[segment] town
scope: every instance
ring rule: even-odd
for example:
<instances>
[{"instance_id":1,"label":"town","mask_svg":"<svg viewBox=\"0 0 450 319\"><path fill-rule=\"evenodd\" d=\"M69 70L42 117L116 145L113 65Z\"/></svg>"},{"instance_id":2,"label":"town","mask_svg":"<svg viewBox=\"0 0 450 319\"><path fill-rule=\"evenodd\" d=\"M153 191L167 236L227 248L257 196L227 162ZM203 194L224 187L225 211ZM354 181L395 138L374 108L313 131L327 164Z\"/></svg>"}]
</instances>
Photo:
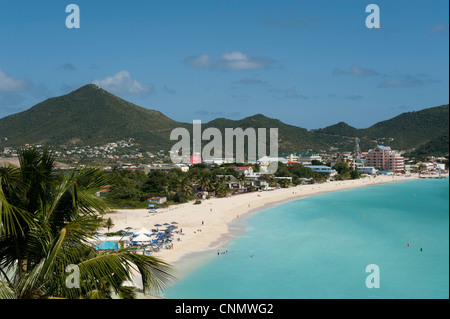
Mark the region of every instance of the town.
<instances>
[{"instance_id":1,"label":"town","mask_svg":"<svg viewBox=\"0 0 450 319\"><path fill-rule=\"evenodd\" d=\"M238 164L231 158L214 158L203 160L198 164L175 163L171 161L173 154L163 150L153 153L140 151L133 139L129 138L99 146L60 147L52 151L59 162L57 167L62 170L72 169L77 167L92 166L100 167L105 173L114 177L110 185L104 185L97 195L106 199L112 207L123 208L137 208L148 207L154 209L195 199L199 204L203 199L233 195L257 191L267 191L304 184L322 183L326 181L356 179L381 175L406 175L417 174L423 178L448 176L448 157L407 158L404 151L392 150L389 146L377 145L372 149L360 152L358 141L356 141L354 152L341 152L334 150L327 152L316 152L311 150L295 153L283 153L276 157L265 156L255 161L247 161ZM18 167L17 149L4 147L0 163L10 163ZM268 173L267 169L272 162L278 163L277 171ZM25 148L45 148L41 145L26 145Z\"/></svg>"}]
</instances>

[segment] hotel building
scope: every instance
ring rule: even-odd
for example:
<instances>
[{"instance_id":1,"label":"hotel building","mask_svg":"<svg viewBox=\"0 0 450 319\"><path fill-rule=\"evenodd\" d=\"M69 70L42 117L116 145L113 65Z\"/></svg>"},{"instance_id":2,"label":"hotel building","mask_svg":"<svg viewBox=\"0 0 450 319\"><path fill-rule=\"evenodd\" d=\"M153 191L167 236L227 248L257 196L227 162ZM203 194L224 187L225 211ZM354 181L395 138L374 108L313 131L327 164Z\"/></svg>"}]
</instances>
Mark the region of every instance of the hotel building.
<instances>
[{"instance_id":1,"label":"hotel building","mask_svg":"<svg viewBox=\"0 0 450 319\"><path fill-rule=\"evenodd\" d=\"M366 166L373 167L379 170L387 171L391 171L395 173L399 173L404 171L404 159L398 152L391 150L391 148L387 146L382 146L378 145L377 147L369 151L369 152L366 156Z\"/></svg>"}]
</instances>

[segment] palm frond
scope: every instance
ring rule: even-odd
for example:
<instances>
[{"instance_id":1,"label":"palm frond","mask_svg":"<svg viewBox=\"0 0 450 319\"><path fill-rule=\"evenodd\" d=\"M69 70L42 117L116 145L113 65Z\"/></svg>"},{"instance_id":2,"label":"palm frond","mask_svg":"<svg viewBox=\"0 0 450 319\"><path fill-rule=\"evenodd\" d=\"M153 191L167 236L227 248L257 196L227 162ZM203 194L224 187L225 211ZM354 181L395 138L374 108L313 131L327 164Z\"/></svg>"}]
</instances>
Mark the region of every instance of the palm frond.
<instances>
[{"instance_id":1,"label":"palm frond","mask_svg":"<svg viewBox=\"0 0 450 319\"><path fill-rule=\"evenodd\" d=\"M0 281L0 299L16 299L16 295L12 288L11 289L10 284L4 281Z\"/></svg>"},{"instance_id":2,"label":"palm frond","mask_svg":"<svg viewBox=\"0 0 450 319\"><path fill-rule=\"evenodd\" d=\"M102 254L78 264L81 278L87 282L93 283L96 289L98 283L92 280L94 278L102 278L109 283L116 292L120 292L120 284L124 281L131 281L130 274L133 271L141 273L144 288L144 292L158 292L165 288L174 279L172 266L154 257L150 256L134 254L131 251L123 250L116 251Z\"/></svg>"},{"instance_id":3,"label":"palm frond","mask_svg":"<svg viewBox=\"0 0 450 319\"><path fill-rule=\"evenodd\" d=\"M30 213L21 208L14 205L10 203L10 201L4 191L3 187L1 187L3 183L4 176L0 175L0 236L11 236L24 235L24 227L29 227L34 224L33 217Z\"/></svg>"}]
</instances>

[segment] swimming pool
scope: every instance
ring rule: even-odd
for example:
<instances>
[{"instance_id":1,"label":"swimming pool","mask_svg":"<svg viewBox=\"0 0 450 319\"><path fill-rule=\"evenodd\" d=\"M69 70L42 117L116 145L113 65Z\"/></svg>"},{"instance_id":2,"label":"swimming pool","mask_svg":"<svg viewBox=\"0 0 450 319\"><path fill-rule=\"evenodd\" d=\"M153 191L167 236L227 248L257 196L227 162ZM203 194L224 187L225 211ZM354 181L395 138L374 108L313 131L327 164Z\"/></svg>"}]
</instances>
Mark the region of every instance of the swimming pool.
<instances>
[{"instance_id":1,"label":"swimming pool","mask_svg":"<svg viewBox=\"0 0 450 319\"><path fill-rule=\"evenodd\" d=\"M117 249L119 248L119 244L118 242L110 241L106 241L99 244L96 244L95 247L98 250L108 250Z\"/></svg>"}]
</instances>

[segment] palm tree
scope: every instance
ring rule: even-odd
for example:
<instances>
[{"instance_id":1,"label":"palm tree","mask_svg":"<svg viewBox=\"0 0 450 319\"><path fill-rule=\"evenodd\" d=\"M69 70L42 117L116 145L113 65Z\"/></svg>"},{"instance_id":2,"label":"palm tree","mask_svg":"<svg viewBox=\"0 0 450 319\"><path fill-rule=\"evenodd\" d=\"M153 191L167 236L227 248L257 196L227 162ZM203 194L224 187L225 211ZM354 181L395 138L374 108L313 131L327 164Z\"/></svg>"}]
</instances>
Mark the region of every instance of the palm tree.
<instances>
[{"instance_id":1,"label":"palm tree","mask_svg":"<svg viewBox=\"0 0 450 319\"><path fill-rule=\"evenodd\" d=\"M237 179L239 183L239 188L243 188L241 187L245 186L246 179L247 179L245 175L246 174L239 174L241 175L237 176Z\"/></svg>"},{"instance_id":2,"label":"palm tree","mask_svg":"<svg viewBox=\"0 0 450 319\"><path fill-rule=\"evenodd\" d=\"M109 298L111 290L118 294L122 291L122 282L131 280L131 270L141 273L144 292L158 291L162 289L173 279L171 266L155 257L133 254L129 249L122 249L106 252L98 252L88 243L95 230L102 226L104 222L101 215L109 211L104 201L94 195L107 180L99 169L93 168L76 169L66 174L60 175L54 174L55 166L55 157L48 151L40 152L35 149L21 150L19 156L20 167L6 166L0 168L0 298L87 298L98 297ZM66 281L68 274L66 270L69 265L75 266L79 271L79 288L70 288Z\"/></svg>"},{"instance_id":3,"label":"palm tree","mask_svg":"<svg viewBox=\"0 0 450 319\"><path fill-rule=\"evenodd\" d=\"M179 188L177 189L182 192L189 198L192 196L192 191L193 189L191 185L191 181L189 177L185 177L180 180Z\"/></svg>"},{"instance_id":4,"label":"palm tree","mask_svg":"<svg viewBox=\"0 0 450 319\"><path fill-rule=\"evenodd\" d=\"M114 224L111 218L109 218L105 221L104 225L107 229L108 234L110 229L111 228L115 225Z\"/></svg>"}]
</instances>

